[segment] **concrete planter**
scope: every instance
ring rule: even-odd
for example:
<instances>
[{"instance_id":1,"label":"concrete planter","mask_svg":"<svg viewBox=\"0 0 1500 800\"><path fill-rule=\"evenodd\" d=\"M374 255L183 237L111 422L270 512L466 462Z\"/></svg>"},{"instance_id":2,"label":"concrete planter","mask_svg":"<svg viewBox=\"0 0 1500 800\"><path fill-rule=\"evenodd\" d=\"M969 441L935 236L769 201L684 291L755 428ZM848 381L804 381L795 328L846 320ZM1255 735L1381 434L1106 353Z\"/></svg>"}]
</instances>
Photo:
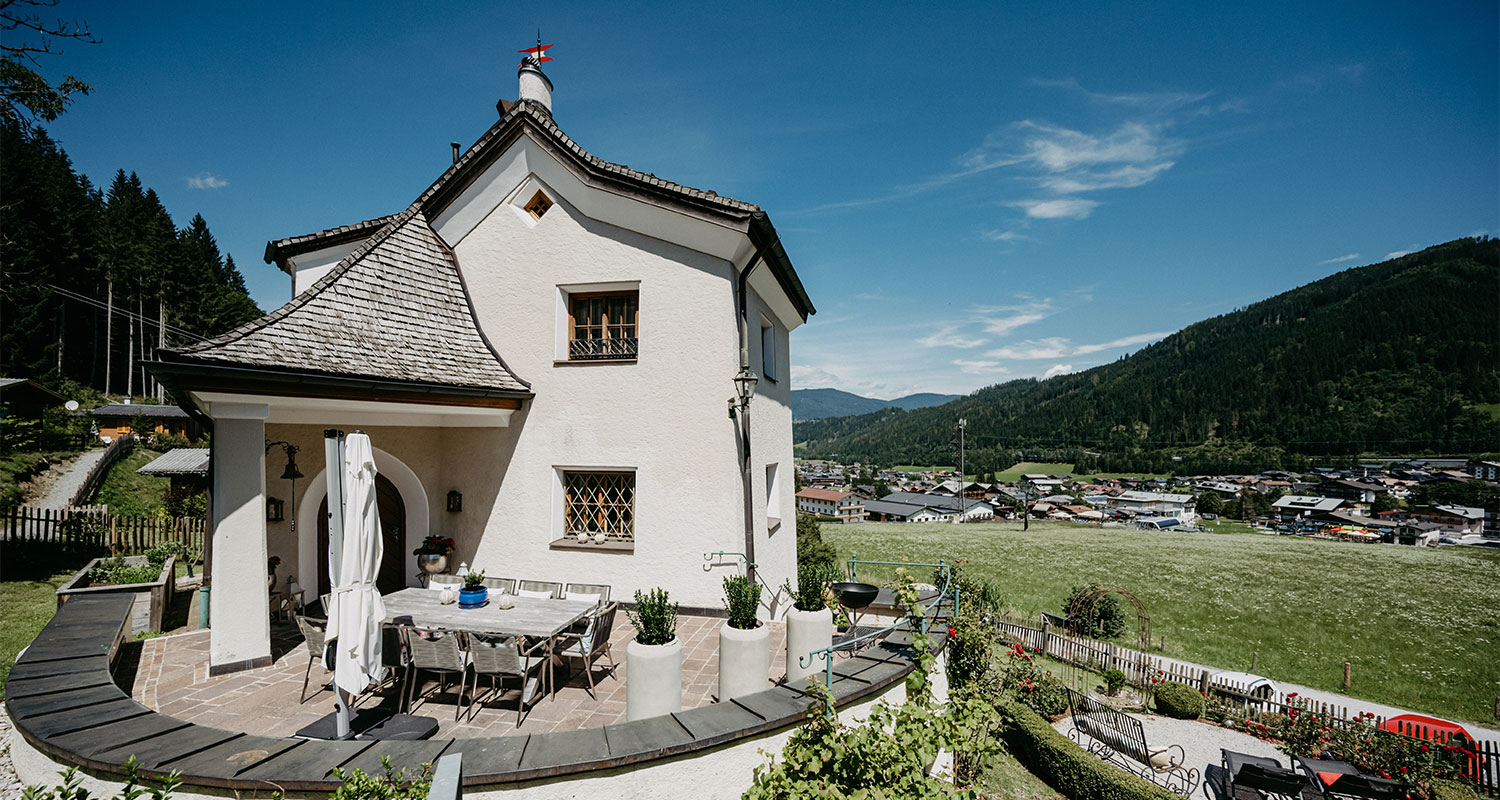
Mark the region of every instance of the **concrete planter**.
<instances>
[{"instance_id":1,"label":"concrete planter","mask_svg":"<svg viewBox=\"0 0 1500 800\"><path fill-rule=\"evenodd\" d=\"M815 611L803 611L793 608L788 611L786 619L787 631L786 648L787 683L795 688L800 688L809 676L822 676L827 665L821 656L810 656L813 652L831 646L832 640L833 619L832 612L826 608Z\"/></svg>"},{"instance_id":2,"label":"concrete planter","mask_svg":"<svg viewBox=\"0 0 1500 800\"><path fill-rule=\"evenodd\" d=\"M67 582L56 590L58 607L73 597L106 594L126 594L134 596L131 617L131 633L149 631L158 633L161 629L163 617L171 600L171 594L175 587L175 569L176 559L174 555L165 562L156 580L148 583L117 585L91 586L88 579L89 571L107 558L95 558L87 564ZM123 559L129 566L139 566L147 563L145 556L128 556Z\"/></svg>"},{"instance_id":3,"label":"concrete planter","mask_svg":"<svg viewBox=\"0 0 1500 800\"><path fill-rule=\"evenodd\" d=\"M770 635L769 627L764 624L749 630L735 629L727 623L719 631L719 657L718 696L719 702L765 690L769 683L770 655L769 649Z\"/></svg>"},{"instance_id":4,"label":"concrete planter","mask_svg":"<svg viewBox=\"0 0 1500 800\"><path fill-rule=\"evenodd\" d=\"M627 646L626 690L627 722L682 711L682 647L680 638L675 638L666 645L645 645L632 639Z\"/></svg>"}]
</instances>

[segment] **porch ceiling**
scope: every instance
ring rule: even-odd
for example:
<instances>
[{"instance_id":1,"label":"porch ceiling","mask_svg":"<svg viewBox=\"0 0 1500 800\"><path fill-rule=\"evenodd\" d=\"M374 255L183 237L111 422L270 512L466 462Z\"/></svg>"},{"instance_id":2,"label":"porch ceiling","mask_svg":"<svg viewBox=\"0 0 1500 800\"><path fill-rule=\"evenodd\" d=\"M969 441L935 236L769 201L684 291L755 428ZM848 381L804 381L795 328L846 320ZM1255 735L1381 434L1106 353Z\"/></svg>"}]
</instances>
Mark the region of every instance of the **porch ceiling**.
<instances>
[{"instance_id":1,"label":"porch ceiling","mask_svg":"<svg viewBox=\"0 0 1500 800\"><path fill-rule=\"evenodd\" d=\"M393 402L337 398L263 395L225 392L189 392L195 405L211 417L217 417L215 407L233 406L238 409L248 405L265 405L268 411L265 421L269 424L303 424L357 426L462 427L506 427L520 401L508 401L506 407L409 402Z\"/></svg>"}]
</instances>

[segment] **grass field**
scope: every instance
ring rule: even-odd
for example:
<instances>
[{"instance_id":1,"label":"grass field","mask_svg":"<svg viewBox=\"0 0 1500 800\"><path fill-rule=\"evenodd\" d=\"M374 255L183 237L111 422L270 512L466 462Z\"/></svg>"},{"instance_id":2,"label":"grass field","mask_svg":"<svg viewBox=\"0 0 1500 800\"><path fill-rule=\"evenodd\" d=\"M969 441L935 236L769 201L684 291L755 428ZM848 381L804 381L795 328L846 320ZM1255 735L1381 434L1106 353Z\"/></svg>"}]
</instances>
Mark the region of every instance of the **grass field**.
<instances>
[{"instance_id":1,"label":"grass field","mask_svg":"<svg viewBox=\"0 0 1500 800\"><path fill-rule=\"evenodd\" d=\"M96 502L109 505L113 513L131 516L152 516L163 511L170 478L139 475L135 471L163 454L144 447L137 447L131 453L112 465L100 486Z\"/></svg>"},{"instance_id":2,"label":"grass field","mask_svg":"<svg viewBox=\"0 0 1500 800\"><path fill-rule=\"evenodd\" d=\"M1073 464L1067 463L1037 462L1019 462L1003 472L996 473L996 481L1004 483L1011 483L1020 480L1023 474L1074 475ZM1164 475L1151 473L1111 473L1093 473L1088 477L1134 477L1141 478L1164 477Z\"/></svg>"},{"instance_id":3,"label":"grass field","mask_svg":"<svg viewBox=\"0 0 1500 800\"><path fill-rule=\"evenodd\" d=\"M895 471L909 473L940 472L956 471L956 465L931 466L911 465L895 465L889 469Z\"/></svg>"},{"instance_id":4,"label":"grass field","mask_svg":"<svg viewBox=\"0 0 1500 800\"><path fill-rule=\"evenodd\" d=\"M43 563L39 559L17 570L16 580L0 581L0 609L4 610L5 625L0 625L0 687L4 683L19 651L31 642L55 613L57 601L55 591L84 565L84 559Z\"/></svg>"},{"instance_id":5,"label":"grass field","mask_svg":"<svg viewBox=\"0 0 1500 800\"><path fill-rule=\"evenodd\" d=\"M970 570L999 584L1007 600L1023 610L1059 612L1071 586L1097 582L1123 586L1142 599L1156 635L1166 635L1166 655L1232 670L1248 670L1253 652L1259 652L1258 672L1272 678L1342 692L1342 664L1352 662L1353 683L1347 694L1441 716L1493 723L1494 703L1500 692L1500 552L1475 548L1432 549L1344 543L1246 533L1160 533L1035 521L1025 533L1019 522L965 524L901 524L823 525L824 538L846 559L852 550L865 559L926 561L968 559Z\"/></svg>"}]
</instances>

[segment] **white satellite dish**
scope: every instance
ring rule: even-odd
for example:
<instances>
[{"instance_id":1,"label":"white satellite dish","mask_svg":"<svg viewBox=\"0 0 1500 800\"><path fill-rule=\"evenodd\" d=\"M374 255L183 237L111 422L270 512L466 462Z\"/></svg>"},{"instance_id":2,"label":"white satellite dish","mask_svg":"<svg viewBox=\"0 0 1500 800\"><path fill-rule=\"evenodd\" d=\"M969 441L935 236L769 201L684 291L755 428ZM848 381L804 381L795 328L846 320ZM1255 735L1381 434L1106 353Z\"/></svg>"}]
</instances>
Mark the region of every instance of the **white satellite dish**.
<instances>
[{"instance_id":1,"label":"white satellite dish","mask_svg":"<svg viewBox=\"0 0 1500 800\"><path fill-rule=\"evenodd\" d=\"M68 400L64 406L66 410L70 411L77 411L81 405L75 400Z\"/></svg>"}]
</instances>

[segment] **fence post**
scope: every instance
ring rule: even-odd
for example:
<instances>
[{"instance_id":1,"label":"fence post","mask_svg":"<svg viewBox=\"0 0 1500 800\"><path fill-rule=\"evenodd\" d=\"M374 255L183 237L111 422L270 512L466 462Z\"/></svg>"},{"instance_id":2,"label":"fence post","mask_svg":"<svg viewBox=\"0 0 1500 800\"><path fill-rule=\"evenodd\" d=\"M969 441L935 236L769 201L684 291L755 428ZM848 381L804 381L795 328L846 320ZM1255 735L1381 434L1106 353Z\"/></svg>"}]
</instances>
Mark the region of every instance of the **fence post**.
<instances>
[{"instance_id":1,"label":"fence post","mask_svg":"<svg viewBox=\"0 0 1500 800\"><path fill-rule=\"evenodd\" d=\"M1343 685L1345 689L1350 688L1351 682L1351 663L1346 661L1343 666Z\"/></svg>"},{"instance_id":2,"label":"fence post","mask_svg":"<svg viewBox=\"0 0 1500 800\"><path fill-rule=\"evenodd\" d=\"M1250 668L1250 672L1254 673L1257 668L1258 660L1258 651L1254 651L1252 655L1252 662Z\"/></svg>"},{"instance_id":3,"label":"fence post","mask_svg":"<svg viewBox=\"0 0 1500 800\"><path fill-rule=\"evenodd\" d=\"M1050 626L1049 622L1044 616L1041 621L1041 643L1040 645L1043 655L1051 655ZM1496 703L1500 703L1499 699Z\"/></svg>"},{"instance_id":4,"label":"fence post","mask_svg":"<svg viewBox=\"0 0 1500 800\"><path fill-rule=\"evenodd\" d=\"M1208 692L1210 684L1209 679L1209 670L1203 669L1199 678L1199 688L1201 692Z\"/></svg>"}]
</instances>

